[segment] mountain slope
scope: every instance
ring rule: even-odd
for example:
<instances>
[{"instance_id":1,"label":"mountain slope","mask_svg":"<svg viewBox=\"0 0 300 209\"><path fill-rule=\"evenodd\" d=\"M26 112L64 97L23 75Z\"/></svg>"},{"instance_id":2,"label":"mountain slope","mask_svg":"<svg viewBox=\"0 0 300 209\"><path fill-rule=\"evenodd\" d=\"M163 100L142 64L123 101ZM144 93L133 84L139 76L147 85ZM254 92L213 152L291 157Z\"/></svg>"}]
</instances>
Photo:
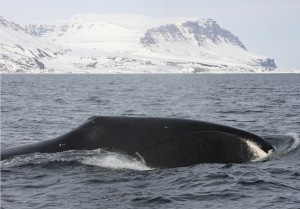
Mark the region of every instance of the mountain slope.
<instances>
[{"instance_id":1,"label":"mountain slope","mask_svg":"<svg viewBox=\"0 0 300 209\"><path fill-rule=\"evenodd\" d=\"M146 32L144 37L141 38L140 42L145 46L156 52L161 54L165 53L166 55L171 48L173 50L168 54L176 54L182 58L197 61L197 60L207 64L223 64L230 65L235 63L239 64L243 64L251 66L258 66L276 68L274 60L260 56L254 55L248 52L245 47L239 39L228 31L222 28L214 21L210 19L205 19L197 21L188 21L178 25L170 24L151 29Z\"/></svg>"},{"instance_id":2,"label":"mountain slope","mask_svg":"<svg viewBox=\"0 0 300 209\"><path fill-rule=\"evenodd\" d=\"M0 58L1 56L0 64L1 72L23 72L35 70L41 70L39 71L47 70L43 62L45 60L50 60L55 58L58 54L62 54L63 50L56 49L45 41L40 40L33 37L29 34L19 25L15 23L8 21L1 17L0 18L0 32L1 36L0 51Z\"/></svg>"}]
</instances>

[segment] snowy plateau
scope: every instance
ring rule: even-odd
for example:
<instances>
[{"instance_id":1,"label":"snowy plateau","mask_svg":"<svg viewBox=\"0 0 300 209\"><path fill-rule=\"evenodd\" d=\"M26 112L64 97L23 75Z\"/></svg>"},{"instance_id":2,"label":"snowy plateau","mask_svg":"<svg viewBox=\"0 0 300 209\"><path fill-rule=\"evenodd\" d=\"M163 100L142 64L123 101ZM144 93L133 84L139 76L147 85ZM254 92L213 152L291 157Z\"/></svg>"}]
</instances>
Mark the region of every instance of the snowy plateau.
<instances>
[{"instance_id":1,"label":"snowy plateau","mask_svg":"<svg viewBox=\"0 0 300 209\"><path fill-rule=\"evenodd\" d=\"M121 14L107 15L86 14L75 16L67 21L53 21L17 24L0 17L1 26L0 73L7 73L197 73L206 72L213 73L264 72L286 72L277 68L274 60L267 57L250 53L236 35L222 28L212 19L181 18L177 19L159 19L136 15Z\"/></svg>"}]
</instances>

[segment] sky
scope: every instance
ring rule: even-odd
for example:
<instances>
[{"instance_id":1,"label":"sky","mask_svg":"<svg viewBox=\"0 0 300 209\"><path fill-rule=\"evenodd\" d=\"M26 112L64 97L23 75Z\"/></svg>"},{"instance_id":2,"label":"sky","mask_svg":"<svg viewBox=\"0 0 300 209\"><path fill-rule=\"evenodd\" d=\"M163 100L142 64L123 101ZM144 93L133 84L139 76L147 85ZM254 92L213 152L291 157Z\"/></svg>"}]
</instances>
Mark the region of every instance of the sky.
<instances>
[{"instance_id":1,"label":"sky","mask_svg":"<svg viewBox=\"0 0 300 209\"><path fill-rule=\"evenodd\" d=\"M0 0L0 15L9 20L17 22L28 22L38 20L66 20L77 14L95 13L99 14L108 13L123 13L145 15L145 16L163 18L187 17L200 18L213 18L223 28L228 30L238 37L250 52L266 56L274 59L278 67L285 68L295 68L300 69L300 0Z\"/></svg>"}]
</instances>

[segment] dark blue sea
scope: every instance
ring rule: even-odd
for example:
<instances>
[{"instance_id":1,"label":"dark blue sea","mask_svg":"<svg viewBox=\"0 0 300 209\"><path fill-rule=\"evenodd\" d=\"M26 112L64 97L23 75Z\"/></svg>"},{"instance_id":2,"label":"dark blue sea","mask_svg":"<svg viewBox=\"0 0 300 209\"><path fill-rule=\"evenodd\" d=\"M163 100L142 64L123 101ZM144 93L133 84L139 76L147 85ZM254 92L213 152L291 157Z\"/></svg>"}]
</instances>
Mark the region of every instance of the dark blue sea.
<instances>
[{"instance_id":1,"label":"dark blue sea","mask_svg":"<svg viewBox=\"0 0 300 209\"><path fill-rule=\"evenodd\" d=\"M94 115L117 116L165 117L193 119L220 123L249 131L261 136L275 147L275 152L266 160L240 164L202 164L186 167L167 169L155 169L147 167L143 162L117 153L108 153L101 150L85 151L72 151L50 154L30 154L1 161L1 209L40 208L62 208L66 209L81 208L276 208L300 208L300 74L193 74L185 75L147 74L127 75L123 74L101 75L73 75L1 75L1 148L46 140L59 136L82 124L85 120Z\"/></svg>"}]
</instances>

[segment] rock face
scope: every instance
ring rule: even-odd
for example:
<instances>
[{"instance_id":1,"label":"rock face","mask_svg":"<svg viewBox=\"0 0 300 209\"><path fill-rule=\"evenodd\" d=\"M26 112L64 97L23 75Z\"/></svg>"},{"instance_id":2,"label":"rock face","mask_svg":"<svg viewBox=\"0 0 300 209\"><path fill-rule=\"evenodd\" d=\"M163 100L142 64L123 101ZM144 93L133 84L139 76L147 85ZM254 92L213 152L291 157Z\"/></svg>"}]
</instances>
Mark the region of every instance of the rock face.
<instances>
[{"instance_id":1,"label":"rock face","mask_svg":"<svg viewBox=\"0 0 300 209\"><path fill-rule=\"evenodd\" d=\"M159 44L159 40L162 39L173 42L179 41L196 42L199 47L206 46L208 41L210 41L215 44L217 44L224 41L230 44L238 46L245 50L247 49L241 42L238 38L228 31L222 28L214 21L210 19L205 19L201 21L189 21L185 22L180 25L170 24L161 26L157 28L150 29L146 32L144 37L141 38L141 43L145 45L150 46L155 44Z\"/></svg>"},{"instance_id":2,"label":"rock face","mask_svg":"<svg viewBox=\"0 0 300 209\"><path fill-rule=\"evenodd\" d=\"M50 33L55 31L56 27L52 25L45 25L39 24L41 25L35 24L31 24L33 25L25 25L25 27L24 28L27 33L35 37L39 37L40 38L44 36L46 35L44 34Z\"/></svg>"},{"instance_id":3,"label":"rock face","mask_svg":"<svg viewBox=\"0 0 300 209\"><path fill-rule=\"evenodd\" d=\"M145 34L145 36L140 39L141 44L148 46L158 45L161 39L162 40L168 41L170 42L183 41L187 41L187 40L183 35L179 29L175 24L171 24L167 25L161 26L157 28L149 29Z\"/></svg>"},{"instance_id":4,"label":"rock face","mask_svg":"<svg viewBox=\"0 0 300 209\"><path fill-rule=\"evenodd\" d=\"M206 72L256 72L272 70L277 67L273 59L248 52L246 48L239 38L227 30L222 28L213 19L176 19L172 20L147 18L142 16L126 15L80 15L72 18L68 21L55 24L37 23L21 25L8 21L0 17L1 28L0 72L74 72L78 73L85 72L101 73L126 72Z\"/></svg>"},{"instance_id":5,"label":"rock face","mask_svg":"<svg viewBox=\"0 0 300 209\"><path fill-rule=\"evenodd\" d=\"M24 30L29 34L33 36L33 37L42 38L49 36L50 36L54 33L55 33L59 32L58 37L60 34L60 36L64 34L68 29L69 26L64 24L60 25L42 24L27 24L25 25L24 26Z\"/></svg>"},{"instance_id":6,"label":"rock face","mask_svg":"<svg viewBox=\"0 0 300 209\"><path fill-rule=\"evenodd\" d=\"M208 19L201 22L195 21L196 22L190 21L183 23L183 26L187 29L189 33L194 35L195 40L198 42L198 46L205 46L206 42L207 39L212 41L212 42L217 44L221 42L222 41L238 46L245 50L246 50L246 48L241 42L238 37L235 36L230 32L226 30L221 28L216 22L210 19Z\"/></svg>"},{"instance_id":7,"label":"rock face","mask_svg":"<svg viewBox=\"0 0 300 209\"><path fill-rule=\"evenodd\" d=\"M260 60L260 64L262 67L273 68L277 68L277 67L275 63L274 59L267 58L265 59L258 59L259 62Z\"/></svg>"}]
</instances>

